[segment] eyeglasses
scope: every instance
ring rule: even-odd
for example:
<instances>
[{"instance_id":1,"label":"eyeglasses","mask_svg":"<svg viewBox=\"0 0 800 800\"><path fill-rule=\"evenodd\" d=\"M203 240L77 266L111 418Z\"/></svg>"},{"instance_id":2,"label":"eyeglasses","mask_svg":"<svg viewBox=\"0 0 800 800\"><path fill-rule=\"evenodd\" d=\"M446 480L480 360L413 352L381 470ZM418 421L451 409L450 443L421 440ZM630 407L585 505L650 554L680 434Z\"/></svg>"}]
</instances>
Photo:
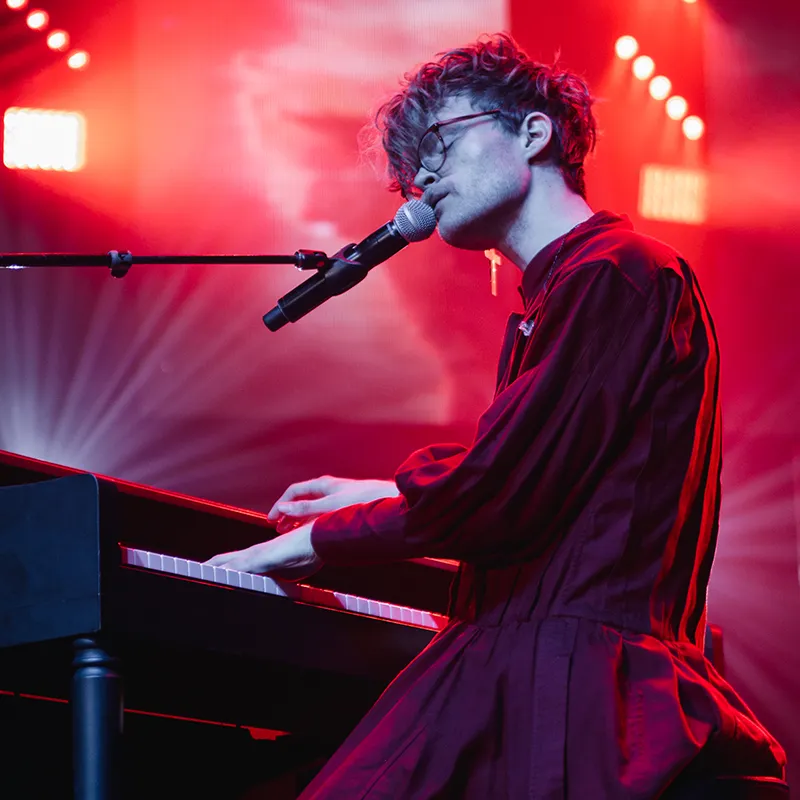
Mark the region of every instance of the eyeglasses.
<instances>
[{"instance_id":1,"label":"eyeglasses","mask_svg":"<svg viewBox=\"0 0 800 800\"><path fill-rule=\"evenodd\" d=\"M437 122L430 126L420 139L417 152L418 162L423 168L430 172L437 172L441 169L445 162L447 150L444 140L440 133L440 129L445 126L479 117L501 113L500 108L488 111L475 113Z\"/></svg>"}]
</instances>

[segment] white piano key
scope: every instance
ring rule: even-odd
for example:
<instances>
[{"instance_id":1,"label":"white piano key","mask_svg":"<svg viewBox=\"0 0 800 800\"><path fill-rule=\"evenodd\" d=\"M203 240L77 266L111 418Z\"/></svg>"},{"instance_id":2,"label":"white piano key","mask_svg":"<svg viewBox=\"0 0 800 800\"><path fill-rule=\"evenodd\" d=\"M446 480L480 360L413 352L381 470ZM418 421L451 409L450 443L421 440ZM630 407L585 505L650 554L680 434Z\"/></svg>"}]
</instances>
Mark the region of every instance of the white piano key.
<instances>
[{"instance_id":1,"label":"white piano key","mask_svg":"<svg viewBox=\"0 0 800 800\"><path fill-rule=\"evenodd\" d=\"M237 588L240 588L240 577L242 573L236 570L229 569L225 569L225 583L229 586Z\"/></svg>"},{"instance_id":2,"label":"white piano key","mask_svg":"<svg viewBox=\"0 0 800 800\"><path fill-rule=\"evenodd\" d=\"M275 596L281 596L284 594L280 586L272 579L266 576L259 575L260 583L263 587L262 590L265 594L269 594Z\"/></svg>"},{"instance_id":3,"label":"white piano key","mask_svg":"<svg viewBox=\"0 0 800 800\"><path fill-rule=\"evenodd\" d=\"M264 576L209 565L186 559L154 553L134 548L122 547L121 552L121 562L131 566L216 583L234 588L287 597L303 603L335 609L340 609L372 617L434 630L441 630L448 624L447 616L339 592L277 580Z\"/></svg>"}]
</instances>

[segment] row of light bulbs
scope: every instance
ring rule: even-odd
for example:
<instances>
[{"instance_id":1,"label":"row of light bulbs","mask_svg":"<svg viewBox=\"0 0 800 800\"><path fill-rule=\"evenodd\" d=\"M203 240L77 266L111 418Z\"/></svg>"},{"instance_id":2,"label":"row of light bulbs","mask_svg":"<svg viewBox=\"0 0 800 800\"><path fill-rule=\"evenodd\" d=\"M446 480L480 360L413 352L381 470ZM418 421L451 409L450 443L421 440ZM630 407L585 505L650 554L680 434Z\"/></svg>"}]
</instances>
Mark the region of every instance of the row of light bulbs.
<instances>
[{"instance_id":1,"label":"row of light bulbs","mask_svg":"<svg viewBox=\"0 0 800 800\"><path fill-rule=\"evenodd\" d=\"M56 29L50 31L47 37L47 46L52 50L58 52L66 52L70 45L70 37L66 31ZM26 21L30 29L43 32L48 28L50 21L49 15L45 10L37 9L29 11ZM89 54L84 50L74 50L67 56L67 65L74 70L84 69L89 64ZM24 10L28 5L29 0L6 0L6 5L13 10Z\"/></svg>"},{"instance_id":2,"label":"row of light bulbs","mask_svg":"<svg viewBox=\"0 0 800 800\"><path fill-rule=\"evenodd\" d=\"M699 116L693 115L688 115L688 102L681 96L672 94L672 84L668 77L661 75L655 75L655 63L651 57L646 55L639 55L639 44L633 36L625 35L617 39L615 46L616 55L621 59L627 61L632 60L632 71L635 77L640 80L649 80L649 93L655 100L666 100L665 106L667 115L673 120L682 121L683 132L687 139L694 140L700 139L705 131L705 124Z\"/></svg>"}]
</instances>

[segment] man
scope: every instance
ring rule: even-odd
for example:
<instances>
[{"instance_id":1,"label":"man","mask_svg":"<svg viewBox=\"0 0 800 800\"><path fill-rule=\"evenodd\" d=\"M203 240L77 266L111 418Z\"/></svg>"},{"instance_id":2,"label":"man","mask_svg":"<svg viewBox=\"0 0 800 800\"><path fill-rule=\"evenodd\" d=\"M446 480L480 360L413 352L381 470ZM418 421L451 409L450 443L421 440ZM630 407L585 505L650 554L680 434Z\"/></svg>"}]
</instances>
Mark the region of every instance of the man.
<instances>
[{"instance_id":1,"label":"man","mask_svg":"<svg viewBox=\"0 0 800 800\"><path fill-rule=\"evenodd\" d=\"M290 486L269 514L286 534L243 551L216 556L210 563L289 578L306 576L323 564L371 564L423 555L461 560L449 627L395 680L302 796L310 798L651 798L678 794L681 782L722 773L783 777L784 753L702 655L706 590L718 528L720 457L717 344L709 314L693 273L675 250L633 232L627 219L605 212L593 214L585 199L583 162L595 143L595 124L588 89L577 76L529 61L508 36L494 36L422 66L381 110L378 120L396 189L420 196L435 209L442 239L459 248L498 250L521 268L525 314L512 316L504 344L495 399L482 417L471 446L439 445L412 454L388 483L323 478Z\"/></svg>"}]
</instances>

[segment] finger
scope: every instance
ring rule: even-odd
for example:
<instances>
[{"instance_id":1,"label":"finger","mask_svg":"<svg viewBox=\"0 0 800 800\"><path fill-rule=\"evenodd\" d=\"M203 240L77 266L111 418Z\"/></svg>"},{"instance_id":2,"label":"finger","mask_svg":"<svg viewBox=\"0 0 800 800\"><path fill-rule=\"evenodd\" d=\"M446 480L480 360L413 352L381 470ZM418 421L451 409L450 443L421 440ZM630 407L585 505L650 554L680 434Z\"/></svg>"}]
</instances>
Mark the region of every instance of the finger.
<instances>
[{"instance_id":1,"label":"finger","mask_svg":"<svg viewBox=\"0 0 800 800\"><path fill-rule=\"evenodd\" d=\"M235 558L236 554L235 552L225 553L219 554L202 563L204 563L210 566L223 566L229 563Z\"/></svg>"},{"instance_id":2,"label":"finger","mask_svg":"<svg viewBox=\"0 0 800 800\"><path fill-rule=\"evenodd\" d=\"M281 512L277 511L278 504L304 499L316 499L324 496L329 490L329 485L328 476L323 476L318 478L307 481L296 483L289 486L278 499L268 513L267 517L271 521L275 521Z\"/></svg>"},{"instance_id":3,"label":"finger","mask_svg":"<svg viewBox=\"0 0 800 800\"><path fill-rule=\"evenodd\" d=\"M318 499L306 500L299 500L292 502L281 502L276 504L275 509L278 515L293 521L299 521L318 516L324 513L335 510L341 505L341 501L337 499L334 495L329 495Z\"/></svg>"}]
</instances>

